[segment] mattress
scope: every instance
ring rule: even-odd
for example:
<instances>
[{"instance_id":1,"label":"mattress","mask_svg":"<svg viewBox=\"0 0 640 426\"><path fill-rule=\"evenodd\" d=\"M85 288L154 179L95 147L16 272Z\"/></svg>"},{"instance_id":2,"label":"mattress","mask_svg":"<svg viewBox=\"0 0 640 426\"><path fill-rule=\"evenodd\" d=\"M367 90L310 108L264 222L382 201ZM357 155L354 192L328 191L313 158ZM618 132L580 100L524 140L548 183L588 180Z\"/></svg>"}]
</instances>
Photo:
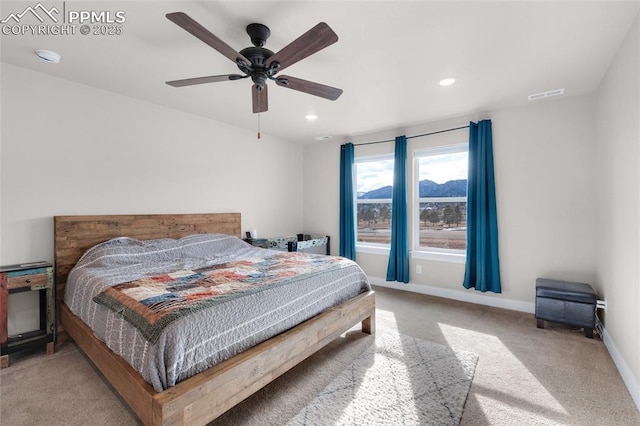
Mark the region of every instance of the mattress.
<instances>
[{"instance_id":1,"label":"mattress","mask_svg":"<svg viewBox=\"0 0 640 426\"><path fill-rule=\"evenodd\" d=\"M304 253L286 253L254 247L235 237L218 234L197 234L177 240L171 239L141 241L129 238L117 238L95 246L84 254L70 273L65 289L64 300L69 309L90 327L98 338L133 367L157 391L161 391L286 330L328 309L370 289L367 277L357 264L347 259ZM152 336L125 314L127 310L104 302L104 294L134 282L164 275L183 276L186 270L194 274L218 268L232 269L245 264L268 265L268 271L276 271L282 279L275 280L272 273L267 284L246 289L235 281L246 268L227 276L225 286L240 288L239 295L232 297L227 296L196 305L197 309L186 308L188 315L177 315ZM284 260L292 265L316 263L320 266L312 271L301 267L300 274L289 274L278 262ZM257 281L264 273L246 272L244 281Z\"/></svg>"}]
</instances>

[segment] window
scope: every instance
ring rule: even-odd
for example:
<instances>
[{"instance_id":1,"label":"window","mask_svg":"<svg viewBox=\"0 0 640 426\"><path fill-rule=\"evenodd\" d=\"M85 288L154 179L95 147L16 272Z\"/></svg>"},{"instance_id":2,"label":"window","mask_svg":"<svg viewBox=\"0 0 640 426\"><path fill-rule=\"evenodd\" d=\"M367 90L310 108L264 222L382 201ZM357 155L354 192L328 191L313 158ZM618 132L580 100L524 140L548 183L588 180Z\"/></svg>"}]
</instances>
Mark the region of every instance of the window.
<instances>
[{"instance_id":1,"label":"window","mask_svg":"<svg viewBox=\"0 0 640 426\"><path fill-rule=\"evenodd\" d=\"M355 164L357 203L356 207L357 221L356 242L361 243L384 245L389 245L391 238L391 217L393 174L394 161L392 155L374 157L356 158Z\"/></svg>"},{"instance_id":2,"label":"window","mask_svg":"<svg viewBox=\"0 0 640 426\"><path fill-rule=\"evenodd\" d=\"M414 203L417 209L415 217L416 221L414 238L416 250L422 251L459 253L466 250L466 199L468 168L468 144L459 144L447 146L414 151L415 167L415 191L417 199Z\"/></svg>"}]
</instances>

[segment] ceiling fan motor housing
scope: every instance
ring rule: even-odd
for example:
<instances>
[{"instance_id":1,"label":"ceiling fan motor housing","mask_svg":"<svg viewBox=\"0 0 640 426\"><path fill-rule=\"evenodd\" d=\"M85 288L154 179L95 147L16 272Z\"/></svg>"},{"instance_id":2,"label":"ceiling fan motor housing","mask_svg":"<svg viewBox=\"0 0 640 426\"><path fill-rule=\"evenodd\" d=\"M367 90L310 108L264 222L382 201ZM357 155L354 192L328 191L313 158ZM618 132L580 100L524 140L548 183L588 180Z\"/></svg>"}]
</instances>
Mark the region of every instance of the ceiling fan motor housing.
<instances>
[{"instance_id":1,"label":"ceiling fan motor housing","mask_svg":"<svg viewBox=\"0 0 640 426\"><path fill-rule=\"evenodd\" d=\"M276 70L267 70L266 65L267 61L274 53L266 48L260 47L248 47L240 51L241 54L251 62L251 67L246 67L244 63L238 62L238 68L242 71L251 76L252 80L257 86L258 90L262 90L268 78L273 76Z\"/></svg>"},{"instance_id":2,"label":"ceiling fan motor housing","mask_svg":"<svg viewBox=\"0 0 640 426\"><path fill-rule=\"evenodd\" d=\"M265 48L259 47L248 47L241 50L239 53L249 60L251 61L252 67L265 67L267 60L275 53Z\"/></svg>"}]
</instances>

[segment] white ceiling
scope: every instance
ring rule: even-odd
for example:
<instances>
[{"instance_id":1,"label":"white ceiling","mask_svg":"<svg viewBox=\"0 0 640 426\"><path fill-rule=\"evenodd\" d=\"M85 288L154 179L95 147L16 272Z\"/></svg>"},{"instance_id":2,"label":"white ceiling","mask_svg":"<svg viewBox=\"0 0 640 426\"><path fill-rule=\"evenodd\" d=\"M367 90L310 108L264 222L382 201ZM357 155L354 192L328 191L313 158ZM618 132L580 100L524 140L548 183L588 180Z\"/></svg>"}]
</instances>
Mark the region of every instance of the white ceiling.
<instances>
[{"instance_id":1,"label":"white ceiling","mask_svg":"<svg viewBox=\"0 0 640 426\"><path fill-rule=\"evenodd\" d=\"M255 21L269 26L272 33L265 47L275 52L323 20L339 35L339 42L287 68L286 74L344 89L343 95L335 102L269 84L269 111L260 115L262 133L304 143L313 142L315 136L330 135L339 139L508 106L525 105L529 94L565 87L565 97L594 92L640 8L639 1L614 2L610 1L527 2L343 1L176 2L160 1L112 2L42 1L44 5L75 10L126 12L122 35L105 36L87 35L1 35L1 58L4 62L256 131L257 116L251 113L251 80L230 81L180 88L169 87L164 81L239 72L234 63L165 18L166 13L182 10L238 51L251 45L244 27ZM62 55L61 64L47 64L35 58L34 49L50 49ZM0 19L38 2L1 2ZM441 87L436 83L445 76L458 79L452 87ZM304 116L312 112L320 117L314 122L307 122Z\"/></svg>"}]
</instances>

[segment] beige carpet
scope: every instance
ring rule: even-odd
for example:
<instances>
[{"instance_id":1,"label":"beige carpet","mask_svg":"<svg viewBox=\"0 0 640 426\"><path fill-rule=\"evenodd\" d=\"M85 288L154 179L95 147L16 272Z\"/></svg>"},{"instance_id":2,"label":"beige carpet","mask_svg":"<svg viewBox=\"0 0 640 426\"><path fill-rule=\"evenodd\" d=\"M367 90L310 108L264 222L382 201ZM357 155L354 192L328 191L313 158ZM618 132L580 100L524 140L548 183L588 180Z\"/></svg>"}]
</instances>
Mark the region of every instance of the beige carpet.
<instances>
[{"instance_id":1,"label":"beige carpet","mask_svg":"<svg viewBox=\"0 0 640 426\"><path fill-rule=\"evenodd\" d=\"M290 421L286 426L306 426L327 425L350 426L374 425L384 426L459 425L478 358L474 353L461 351L425 340L397 333L379 332L373 345L346 368Z\"/></svg>"},{"instance_id":2,"label":"beige carpet","mask_svg":"<svg viewBox=\"0 0 640 426\"><path fill-rule=\"evenodd\" d=\"M576 329L550 324L543 330L537 329L533 315L452 301L377 287L377 335L389 331L428 340L477 354L479 359L460 425L640 425L640 413L631 398L602 342L586 338ZM73 346L68 346L49 357L39 351L34 354L10 357L11 367L0 371L0 425L136 425L137 420ZM340 338L215 421L213 425L284 425L373 343L374 338L353 330Z\"/></svg>"}]
</instances>

